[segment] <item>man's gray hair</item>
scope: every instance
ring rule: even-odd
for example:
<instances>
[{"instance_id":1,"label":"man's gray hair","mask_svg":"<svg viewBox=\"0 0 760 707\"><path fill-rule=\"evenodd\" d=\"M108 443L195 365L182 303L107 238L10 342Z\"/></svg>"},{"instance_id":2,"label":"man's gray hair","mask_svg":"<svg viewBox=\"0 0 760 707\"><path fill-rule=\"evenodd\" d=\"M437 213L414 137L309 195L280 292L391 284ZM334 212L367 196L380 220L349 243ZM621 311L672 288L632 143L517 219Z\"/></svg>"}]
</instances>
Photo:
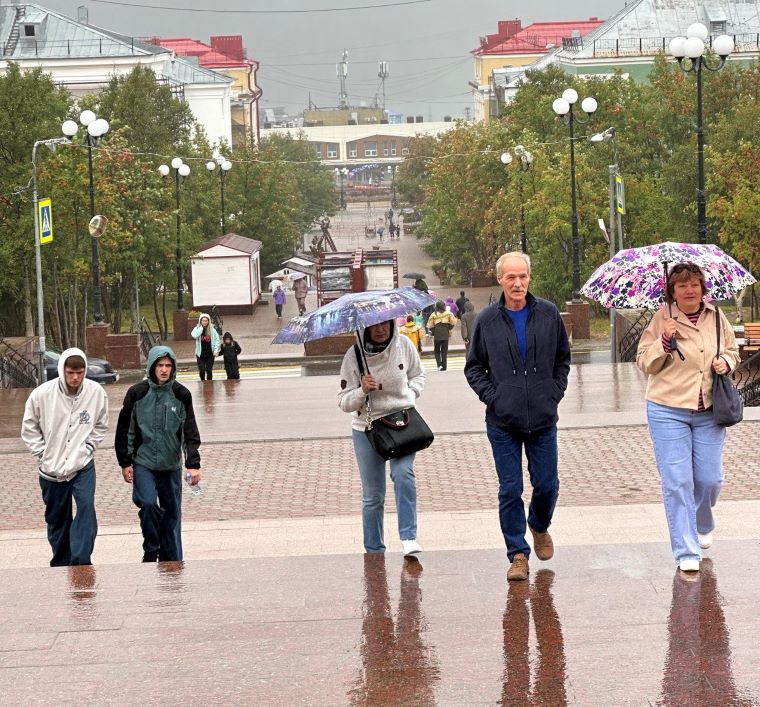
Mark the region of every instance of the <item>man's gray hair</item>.
<instances>
[{"instance_id":1,"label":"man's gray hair","mask_svg":"<svg viewBox=\"0 0 760 707\"><path fill-rule=\"evenodd\" d=\"M500 256L496 263L496 274L498 278L502 273L503 262L507 259L516 257L522 259L527 266L529 276L531 272L531 262L529 257L526 253L519 251L511 251Z\"/></svg>"}]
</instances>

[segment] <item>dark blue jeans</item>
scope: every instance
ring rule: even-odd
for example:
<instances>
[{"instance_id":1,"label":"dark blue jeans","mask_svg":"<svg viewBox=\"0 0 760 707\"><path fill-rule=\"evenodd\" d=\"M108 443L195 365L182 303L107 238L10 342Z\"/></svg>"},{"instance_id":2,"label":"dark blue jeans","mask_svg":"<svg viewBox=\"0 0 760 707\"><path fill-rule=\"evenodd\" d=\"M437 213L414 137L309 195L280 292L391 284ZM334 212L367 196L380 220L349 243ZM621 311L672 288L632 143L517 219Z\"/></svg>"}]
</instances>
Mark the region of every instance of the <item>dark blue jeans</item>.
<instances>
[{"instance_id":1,"label":"dark blue jeans","mask_svg":"<svg viewBox=\"0 0 760 707\"><path fill-rule=\"evenodd\" d=\"M522 450L524 446L528 462L528 472L533 489L527 522L536 532L546 532L550 525L559 492L557 438L556 425L527 435L487 424L487 435L492 448L499 485L499 515L501 528L505 541L510 562L516 553L530 554L530 548L525 539L526 519L523 499Z\"/></svg>"},{"instance_id":2,"label":"dark blue jeans","mask_svg":"<svg viewBox=\"0 0 760 707\"><path fill-rule=\"evenodd\" d=\"M181 531L182 470L154 471L136 463L133 466L133 501L138 508L141 527L144 540L143 546L144 552L158 552L159 561L178 561L183 559Z\"/></svg>"},{"instance_id":3,"label":"dark blue jeans","mask_svg":"<svg viewBox=\"0 0 760 707\"><path fill-rule=\"evenodd\" d=\"M54 553L49 566L90 565L97 532L97 522L94 502L95 486L95 466L93 461L81 470L69 481L55 482L39 477L43 500L46 506L45 515L48 539ZM76 504L76 516L73 515L72 499Z\"/></svg>"}]
</instances>

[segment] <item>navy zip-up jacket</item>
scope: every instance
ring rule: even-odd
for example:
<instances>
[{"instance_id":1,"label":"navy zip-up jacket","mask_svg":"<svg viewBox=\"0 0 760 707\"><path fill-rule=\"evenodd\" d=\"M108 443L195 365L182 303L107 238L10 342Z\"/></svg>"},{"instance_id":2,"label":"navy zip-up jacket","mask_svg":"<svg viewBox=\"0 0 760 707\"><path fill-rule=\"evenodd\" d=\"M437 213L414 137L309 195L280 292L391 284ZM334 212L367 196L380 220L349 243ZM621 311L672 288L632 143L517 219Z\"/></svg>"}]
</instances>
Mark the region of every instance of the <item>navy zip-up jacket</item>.
<instances>
[{"instance_id":1,"label":"navy zip-up jacket","mask_svg":"<svg viewBox=\"0 0 760 707\"><path fill-rule=\"evenodd\" d=\"M558 419L557 408L566 390L570 364L570 347L566 332L558 310L553 303L527 293L529 311L526 326L527 359L524 363L520 356L514 326L506 310L503 293L499 301L487 307L477 315L464 372L470 386L486 406L486 424L523 433L530 433L555 425Z\"/></svg>"}]
</instances>

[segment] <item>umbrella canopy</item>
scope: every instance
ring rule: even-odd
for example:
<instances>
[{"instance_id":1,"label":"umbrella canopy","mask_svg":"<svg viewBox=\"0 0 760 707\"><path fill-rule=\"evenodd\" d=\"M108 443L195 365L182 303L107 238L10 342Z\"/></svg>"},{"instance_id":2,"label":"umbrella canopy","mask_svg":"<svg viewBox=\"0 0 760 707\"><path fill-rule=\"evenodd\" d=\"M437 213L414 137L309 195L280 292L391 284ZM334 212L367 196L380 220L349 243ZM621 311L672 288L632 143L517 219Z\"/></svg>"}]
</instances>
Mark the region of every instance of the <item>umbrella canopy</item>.
<instances>
[{"instance_id":1,"label":"umbrella canopy","mask_svg":"<svg viewBox=\"0 0 760 707\"><path fill-rule=\"evenodd\" d=\"M411 279L415 280L420 279L426 279L426 276L424 274L417 272L411 272L403 275L403 279Z\"/></svg>"},{"instance_id":2,"label":"umbrella canopy","mask_svg":"<svg viewBox=\"0 0 760 707\"><path fill-rule=\"evenodd\" d=\"M272 279L269 284L269 288L271 292L274 292L277 287L282 287L283 285L282 280Z\"/></svg>"},{"instance_id":3,"label":"umbrella canopy","mask_svg":"<svg viewBox=\"0 0 760 707\"><path fill-rule=\"evenodd\" d=\"M298 271L292 271L282 276L283 282L293 282L300 279L308 277L305 273Z\"/></svg>"},{"instance_id":4,"label":"umbrella canopy","mask_svg":"<svg viewBox=\"0 0 760 707\"><path fill-rule=\"evenodd\" d=\"M301 316L294 318L283 327L273 340L273 344L295 344L336 335L354 332L364 328L421 310L436 303L436 298L427 293L408 287L387 290L348 293L335 300Z\"/></svg>"},{"instance_id":5,"label":"umbrella canopy","mask_svg":"<svg viewBox=\"0 0 760 707\"><path fill-rule=\"evenodd\" d=\"M666 285L665 281L667 269L679 263L690 262L700 267L704 273L709 300L726 299L755 282L755 278L735 260L713 244L697 244L666 242L656 245L621 250L611 259L598 267L581 289L580 293L606 307L658 309L665 301Z\"/></svg>"}]
</instances>

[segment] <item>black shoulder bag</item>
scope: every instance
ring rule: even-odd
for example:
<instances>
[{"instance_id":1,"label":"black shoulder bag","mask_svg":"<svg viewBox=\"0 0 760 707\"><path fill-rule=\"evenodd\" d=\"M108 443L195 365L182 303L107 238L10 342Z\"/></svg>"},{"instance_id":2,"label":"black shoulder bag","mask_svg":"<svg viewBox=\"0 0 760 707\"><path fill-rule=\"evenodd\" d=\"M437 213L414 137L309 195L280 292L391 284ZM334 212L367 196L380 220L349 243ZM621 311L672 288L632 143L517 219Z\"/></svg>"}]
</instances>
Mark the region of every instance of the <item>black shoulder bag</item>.
<instances>
[{"instance_id":1,"label":"black shoulder bag","mask_svg":"<svg viewBox=\"0 0 760 707\"><path fill-rule=\"evenodd\" d=\"M727 374L719 374L713 371L712 402L714 422L719 426L726 427L736 424L743 420L743 403L736 388ZM720 356L720 311L716 308L717 356Z\"/></svg>"},{"instance_id":2,"label":"black shoulder bag","mask_svg":"<svg viewBox=\"0 0 760 707\"><path fill-rule=\"evenodd\" d=\"M368 394L365 402L367 427L366 434L368 439L375 450L384 460L403 457L424 449L430 446L434 440L434 435L415 407L406 408L374 420L371 419L371 407L370 398ZM363 357L358 345L353 345L361 377L365 372Z\"/></svg>"}]
</instances>

